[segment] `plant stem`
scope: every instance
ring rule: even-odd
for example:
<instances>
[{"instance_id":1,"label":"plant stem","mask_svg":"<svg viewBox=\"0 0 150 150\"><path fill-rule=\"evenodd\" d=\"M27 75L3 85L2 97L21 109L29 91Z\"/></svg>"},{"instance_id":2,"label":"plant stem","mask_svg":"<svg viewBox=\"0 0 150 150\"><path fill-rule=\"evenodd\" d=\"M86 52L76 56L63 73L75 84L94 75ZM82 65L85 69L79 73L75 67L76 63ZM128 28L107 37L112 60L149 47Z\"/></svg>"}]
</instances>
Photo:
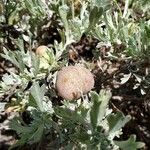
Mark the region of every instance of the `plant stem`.
<instances>
[{"instance_id":1,"label":"plant stem","mask_svg":"<svg viewBox=\"0 0 150 150\"><path fill-rule=\"evenodd\" d=\"M123 14L123 18L125 18L126 14L127 15L129 3L129 0L126 0L124 10Z\"/></svg>"}]
</instances>

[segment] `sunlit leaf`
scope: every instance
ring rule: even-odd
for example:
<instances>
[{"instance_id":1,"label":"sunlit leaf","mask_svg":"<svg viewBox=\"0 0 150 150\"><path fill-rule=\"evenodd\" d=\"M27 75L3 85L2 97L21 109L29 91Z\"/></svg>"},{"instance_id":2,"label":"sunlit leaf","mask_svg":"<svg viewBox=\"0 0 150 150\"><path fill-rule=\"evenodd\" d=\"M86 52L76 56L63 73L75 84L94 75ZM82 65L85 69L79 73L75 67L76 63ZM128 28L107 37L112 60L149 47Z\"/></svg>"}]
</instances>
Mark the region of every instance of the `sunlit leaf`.
<instances>
[{"instance_id":1,"label":"sunlit leaf","mask_svg":"<svg viewBox=\"0 0 150 150\"><path fill-rule=\"evenodd\" d=\"M111 96L111 93L107 91L101 90L100 94L99 95L95 92L91 92L91 99L93 103L92 107L91 108L90 114L90 118L93 129L95 129L98 124L102 120L105 115L107 106Z\"/></svg>"},{"instance_id":2,"label":"sunlit leaf","mask_svg":"<svg viewBox=\"0 0 150 150\"><path fill-rule=\"evenodd\" d=\"M143 142L136 142L136 136L135 135L131 135L129 139L125 141L115 141L113 142L123 150L135 150L143 148L145 145Z\"/></svg>"},{"instance_id":3,"label":"sunlit leaf","mask_svg":"<svg viewBox=\"0 0 150 150\"><path fill-rule=\"evenodd\" d=\"M119 112L115 114L110 114L107 118L109 126L109 133L113 133L121 129L131 118L128 114L128 116L124 116L123 113Z\"/></svg>"},{"instance_id":4,"label":"sunlit leaf","mask_svg":"<svg viewBox=\"0 0 150 150\"><path fill-rule=\"evenodd\" d=\"M33 96L36 103L38 107L41 111L44 111L43 102L44 95L46 91L46 89L45 85L43 85L40 87L38 82L34 82L31 89L31 95Z\"/></svg>"}]
</instances>

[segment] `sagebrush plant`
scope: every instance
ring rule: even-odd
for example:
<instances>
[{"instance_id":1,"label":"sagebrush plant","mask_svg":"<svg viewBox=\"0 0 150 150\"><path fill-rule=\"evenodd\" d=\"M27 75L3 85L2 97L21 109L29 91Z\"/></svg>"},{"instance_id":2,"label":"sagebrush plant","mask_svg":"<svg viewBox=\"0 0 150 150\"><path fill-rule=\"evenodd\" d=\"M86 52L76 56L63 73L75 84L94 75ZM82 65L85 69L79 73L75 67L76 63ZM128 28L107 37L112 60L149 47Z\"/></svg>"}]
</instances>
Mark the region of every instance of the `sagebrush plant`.
<instances>
[{"instance_id":1,"label":"sagebrush plant","mask_svg":"<svg viewBox=\"0 0 150 150\"><path fill-rule=\"evenodd\" d=\"M68 59L66 56L69 50L69 45L80 40L83 35L98 39L100 47L102 45L111 47L106 57L114 58L126 55L125 58L131 57L136 59L149 60L150 23L147 14L139 21L135 20L136 16L131 12L140 4L140 9L145 8L146 1L143 3L126 0L123 12L116 0L110 1L95 0L71 1L62 0L48 1L32 0L20 1L4 0L0 4L2 15L0 15L0 21L3 22L0 28L4 28L5 22L9 27L13 25L15 31L19 32L19 36L15 37L10 29L9 32L0 33L0 42L5 43L1 46L3 51L2 57L11 62L16 68L16 72L9 72L3 75L0 85L0 96L13 90L14 96L9 106L18 106L13 110L22 113L28 111L30 118L30 123L27 124L21 117L17 117L12 120L9 127L17 131L19 138L16 144L10 148L13 148L27 144L39 143L38 147L42 146L46 139L47 148L60 149L85 149L94 150L92 149L113 150L119 149L128 150L135 150L144 147L144 143L140 142L136 142L136 136L132 135L127 141L115 140L120 138L122 127L132 118L129 116L125 116L120 112L114 113L109 109L108 105L111 98L111 92L106 90L102 90L98 93L92 91L87 95L77 100L73 101L64 100L60 101L54 87L50 83L51 79L55 85L57 71L64 66L68 65ZM47 46L45 55L40 57L31 50L37 48L38 42L39 30L52 23L51 20L54 15L59 27L57 30L60 37L61 41L54 40L53 43ZM118 54L115 49L115 44L125 44L124 48ZM11 40L17 51L13 51L8 47L4 45ZM149 10L149 8L146 8L144 14ZM95 53L96 49L92 52Z\"/></svg>"}]
</instances>

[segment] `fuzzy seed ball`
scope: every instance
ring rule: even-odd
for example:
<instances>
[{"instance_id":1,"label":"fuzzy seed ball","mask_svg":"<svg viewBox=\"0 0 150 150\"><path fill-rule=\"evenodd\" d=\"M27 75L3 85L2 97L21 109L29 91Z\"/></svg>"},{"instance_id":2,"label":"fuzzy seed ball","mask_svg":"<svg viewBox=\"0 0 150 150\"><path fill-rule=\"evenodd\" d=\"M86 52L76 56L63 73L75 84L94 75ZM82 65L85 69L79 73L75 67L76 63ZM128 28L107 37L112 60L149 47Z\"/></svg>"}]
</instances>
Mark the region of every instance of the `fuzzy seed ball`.
<instances>
[{"instance_id":1,"label":"fuzzy seed ball","mask_svg":"<svg viewBox=\"0 0 150 150\"><path fill-rule=\"evenodd\" d=\"M89 70L84 67L80 65L81 66L75 66L77 69L79 73L81 78L82 78L83 88L84 89L83 92L85 94L89 92L94 86L94 79L93 75Z\"/></svg>"},{"instance_id":2,"label":"fuzzy seed ball","mask_svg":"<svg viewBox=\"0 0 150 150\"><path fill-rule=\"evenodd\" d=\"M47 52L45 51L49 48L48 47L44 45L40 45L42 46L37 47L36 52L37 55L42 56Z\"/></svg>"},{"instance_id":3,"label":"fuzzy seed ball","mask_svg":"<svg viewBox=\"0 0 150 150\"><path fill-rule=\"evenodd\" d=\"M56 88L58 92L58 94L62 97L67 100L73 100L78 99L83 95L81 94L85 94L91 90L94 86L94 79L92 73L87 69L81 66L77 65L78 66L72 66L64 67L57 73L56 82Z\"/></svg>"}]
</instances>

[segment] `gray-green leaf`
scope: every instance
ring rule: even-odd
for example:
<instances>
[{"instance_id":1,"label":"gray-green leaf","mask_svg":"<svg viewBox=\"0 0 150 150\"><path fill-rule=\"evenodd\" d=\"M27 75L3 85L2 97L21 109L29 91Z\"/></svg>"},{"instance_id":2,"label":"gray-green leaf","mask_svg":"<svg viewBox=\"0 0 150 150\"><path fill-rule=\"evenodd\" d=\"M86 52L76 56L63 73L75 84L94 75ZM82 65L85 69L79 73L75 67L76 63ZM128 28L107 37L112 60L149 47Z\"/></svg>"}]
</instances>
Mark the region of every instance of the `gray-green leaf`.
<instances>
[{"instance_id":1,"label":"gray-green leaf","mask_svg":"<svg viewBox=\"0 0 150 150\"><path fill-rule=\"evenodd\" d=\"M109 91L101 90L99 95L95 92L91 92L91 99L93 103L93 107L92 105L90 113L90 118L93 129L96 129L94 128L98 125L105 115L107 106L111 96L111 93Z\"/></svg>"},{"instance_id":2,"label":"gray-green leaf","mask_svg":"<svg viewBox=\"0 0 150 150\"><path fill-rule=\"evenodd\" d=\"M108 122L109 126L109 132L110 134L115 132L121 129L131 118L129 115L125 116L124 117L123 113L119 112L116 114L112 114L107 117Z\"/></svg>"},{"instance_id":3,"label":"gray-green leaf","mask_svg":"<svg viewBox=\"0 0 150 150\"><path fill-rule=\"evenodd\" d=\"M46 91L46 86L44 85L43 84L40 88L39 83L35 82L34 84L33 82L33 85L31 89L31 94L35 100L38 107L41 111L44 111L43 102L44 95Z\"/></svg>"},{"instance_id":4,"label":"gray-green leaf","mask_svg":"<svg viewBox=\"0 0 150 150\"><path fill-rule=\"evenodd\" d=\"M131 135L129 139L125 141L114 141L114 142L118 147L119 145L119 149L120 148L123 150L136 150L144 147L146 145L142 142L136 142L136 136L135 135Z\"/></svg>"},{"instance_id":5,"label":"gray-green leaf","mask_svg":"<svg viewBox=\"0 0 150 150\"><path fill-rule=\"evenodd\" d=\"M99 20L99 19L101 16L103 12L103 8L101 7L98 8L96 5L91 11L89 17L89 21L90 23L89 28L91 28L95 26L95 25Z\"/></svg>"}]
</instances>

